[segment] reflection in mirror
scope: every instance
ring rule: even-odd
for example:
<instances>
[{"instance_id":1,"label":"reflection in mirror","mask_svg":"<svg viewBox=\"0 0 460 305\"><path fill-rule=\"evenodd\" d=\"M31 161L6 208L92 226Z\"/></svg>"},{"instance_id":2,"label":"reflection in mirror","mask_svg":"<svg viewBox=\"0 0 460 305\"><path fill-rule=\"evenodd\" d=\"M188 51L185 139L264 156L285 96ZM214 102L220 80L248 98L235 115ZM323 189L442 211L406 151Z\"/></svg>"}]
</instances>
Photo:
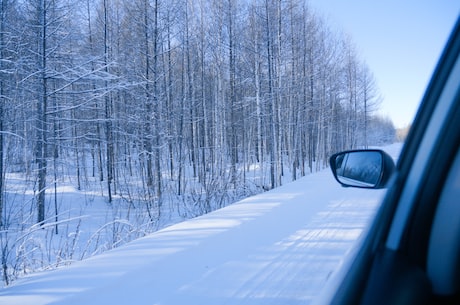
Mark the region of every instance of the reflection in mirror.
<instances>
[{"instance_id":1,"label":"reflection in mirror","mask_svg":"<svg viewBox=\"0 0 460 305\"><path fill-rule=\"evenodd\" d=\"M374 187L378 185L381 178L383 161L381 152L375 151L354 151L340 154L337 155L335 159L336 176L340 183L353 186L370 187Z\"/></svg>"}]
</instances>

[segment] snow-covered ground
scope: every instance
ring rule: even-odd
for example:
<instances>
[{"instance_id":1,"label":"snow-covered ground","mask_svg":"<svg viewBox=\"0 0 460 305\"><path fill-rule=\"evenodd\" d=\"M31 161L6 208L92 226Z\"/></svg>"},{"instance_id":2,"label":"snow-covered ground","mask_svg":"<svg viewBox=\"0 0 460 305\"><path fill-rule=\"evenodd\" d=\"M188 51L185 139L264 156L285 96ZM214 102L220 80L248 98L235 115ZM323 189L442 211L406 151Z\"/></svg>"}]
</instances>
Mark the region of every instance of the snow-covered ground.
<instances>
[{"instance_id":1,"label":"snow-covered ground","mask_svg":"<svg viewBox=\"0 0 460 305\"><path fill-rule=\"evenodd\" d=\"M164 305L187 304L308 304L319 294L328 280L350 256L351 251L375 213L384 191L342 188L327 169L317 174L310 175L279 188L244 200L206 215L176 224L107 252L56 270L37 273L16 281L12 286L0 290L0 304L86 304L153 304ZM396 144L384 149L396 158L401 145Z\"/></svg>"}]
</instances>

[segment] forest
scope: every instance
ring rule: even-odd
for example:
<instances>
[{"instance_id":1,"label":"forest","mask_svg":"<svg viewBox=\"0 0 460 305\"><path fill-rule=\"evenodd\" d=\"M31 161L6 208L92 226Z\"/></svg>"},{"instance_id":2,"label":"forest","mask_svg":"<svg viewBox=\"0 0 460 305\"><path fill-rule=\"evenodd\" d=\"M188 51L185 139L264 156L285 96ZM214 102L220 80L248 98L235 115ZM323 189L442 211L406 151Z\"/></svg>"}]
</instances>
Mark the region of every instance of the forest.
<instances>
[{"instance_id":1,"label":"forest","mask_svg":"<svg viewBox=\"0 0 460 305\"><path fill-rule=\"evenodd\" d=\"M66 236L78 236L82 218L70 230L69 223L76 219L64 216L61 188L71 186L80 193L98 197L105 208L117 211L122 205L123 215L115 213L110 228L114 242L107 249L158 229L162 218L173 211L183 218L195 217L227 205L239 199L274 188L326 167L329 155L340 150L388 144L395 140L395 130L391 121L376 114L382 99L371 71L357 51L350 36L331 29L322 16L302 0L0 0L0 244L3 281L7 284L17 276L75 260L75 244L64 242L65 246L51 251L52 235L63 234L59 228L67 227ZM82 258L101 250L95 248L78 255ZM30 236L38 233L45 240L38 242Z\"/></svg>"}]
</instances>

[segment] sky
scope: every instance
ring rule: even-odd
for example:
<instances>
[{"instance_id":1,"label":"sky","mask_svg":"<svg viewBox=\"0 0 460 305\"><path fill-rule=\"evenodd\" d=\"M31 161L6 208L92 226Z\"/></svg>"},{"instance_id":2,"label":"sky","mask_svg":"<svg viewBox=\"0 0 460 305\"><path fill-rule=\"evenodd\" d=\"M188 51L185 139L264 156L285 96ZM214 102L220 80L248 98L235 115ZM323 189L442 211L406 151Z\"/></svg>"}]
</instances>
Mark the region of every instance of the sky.
<instances>
[{"instance_id":1,"label":"sky","mask_svg":"<svg viewBox=\"0 0 460 305\"><path fill-rule=\"evenodd\" d=\"M390 0L380 1L358 0L309 0L310 5L323 16L331 28L341 31L350 36L356 47L358 54L367 64L373 74L383 100L380 106L380 114L391 118L397 128L407 127L412 121L446 42L455 23L460 13L460 0Z\"/></svg>"}]
</instances>

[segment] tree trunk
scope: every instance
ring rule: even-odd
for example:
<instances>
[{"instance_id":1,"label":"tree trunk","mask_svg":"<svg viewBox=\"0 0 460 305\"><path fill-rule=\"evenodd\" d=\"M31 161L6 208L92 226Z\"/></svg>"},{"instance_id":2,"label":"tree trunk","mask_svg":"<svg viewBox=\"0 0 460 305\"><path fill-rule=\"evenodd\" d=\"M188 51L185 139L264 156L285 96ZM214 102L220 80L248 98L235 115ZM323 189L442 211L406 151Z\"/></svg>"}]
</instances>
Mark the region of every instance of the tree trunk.
<instances>
[{"instance_id":1,"label":"tree trunk","mask_svg":"<svg viewBox=\"0 0 460 305\"><path fill-rule=\"evenodd\" d=\"M46 186L47 164L47 107L48 97L47 88L48 84L47 67L47 16L47 5L45 0L40 0L40 42L38 57L39 55L40 81L41 85L40 92L39 104L37 108L37 154L36 159L38 167L38 183L37 206L38 210L37 217L37 222L43 224L45 217L45 200Z\"/></svg>"},{"instance_id":2,"label":"tree trunk","mask_svg":"<svg viewBox=\"0 0 460 305\"><path fill-rule=\"evenodd\" d=\"M104 100L105 125L106 147L106 160L107 182L108 202L111 203L112 201L112 192L113 170L113 159L114 153L112 129L112 108L111 104L112 102L110 93L106 92ZM107 0L104 0L104 64L105 68L104 69L107 74L109 73L109 41L108 37L109 33L108 22L108 8ZM106 80L105 86L108 91L109 85Z\"/></svg>"}]
</instances>

